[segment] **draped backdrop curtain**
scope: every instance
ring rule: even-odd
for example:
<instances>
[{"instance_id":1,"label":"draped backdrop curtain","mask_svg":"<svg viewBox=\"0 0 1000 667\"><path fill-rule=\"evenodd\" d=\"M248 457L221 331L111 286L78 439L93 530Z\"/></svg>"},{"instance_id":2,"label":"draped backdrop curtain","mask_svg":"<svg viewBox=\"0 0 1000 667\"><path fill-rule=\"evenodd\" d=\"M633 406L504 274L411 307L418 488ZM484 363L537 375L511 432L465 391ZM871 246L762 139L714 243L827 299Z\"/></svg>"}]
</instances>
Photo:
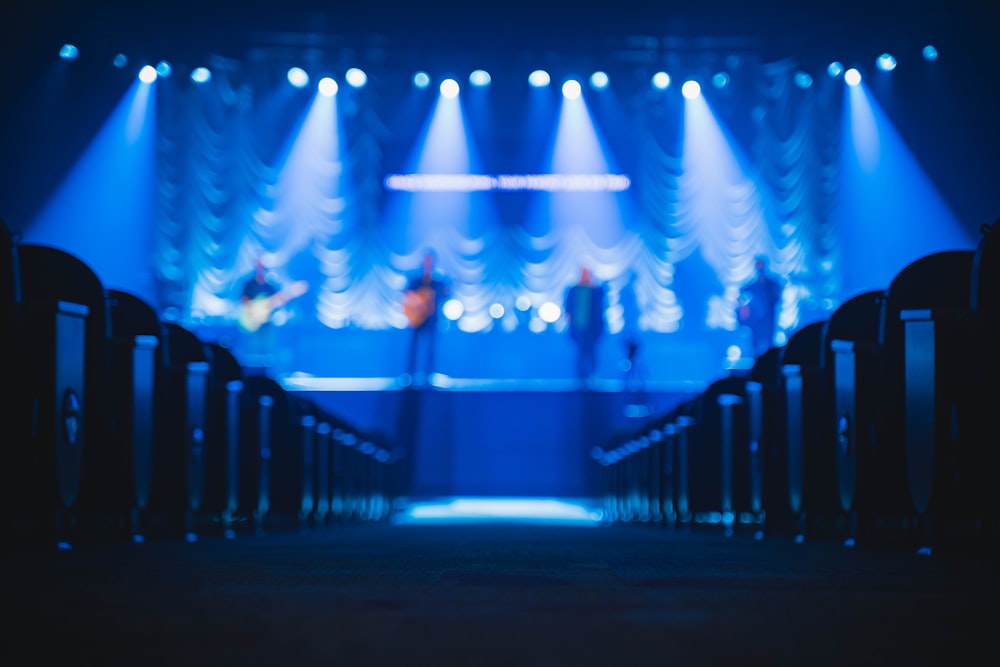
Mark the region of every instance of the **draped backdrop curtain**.
<instances>
[{"instance_id":1,"label":"draped backdrop curtain","mask_svg":"<svg viewBox=\"0 0 1000 667\"><path fill-rule=\"evenodd\" d=\"M831 219L837 188L840 87L820 80L806 89L797 85L795 61L761 62L743 58L743 87L714 108L736 150L730 163L706 163L692 154L693 121L679 95L638 87L606 91L620 96L616 127L600 127L606 116L592 115L611 155L607 171L628 174L631 186L624 192L390 192L383 183L389 172L421 168L417 130L426 125L430 107L422 107L404 123L397 121L405 92L392 93L374 71L365 89L337 93L332 116L319 113L310 93L291 92L278 65L262 62L214 58L212 80L199 86L179 77L161 81L157 99L158 220L155 261L161 301L179 321L208 325L232 322L241 284L261 256L279 281L305 280L309 287L294 315L312 326L379 330L405 327L399 297L408 275L419 267L424 248L433 247L463 309L456 325L465 332L533 325L534 314L547 300L558 304L584 263L610 288L609 324L614 332L629 327L658 333L736 328L734 309L738 286L750 277L755 255L767 255L772 271L787 279L779 325L787 333L835 308L841 282L836 270L841 249ZM520 166L522 172L573 171L573 165L537 162ZM489 158L472 151L465 160L467 170L493 172ZM495 145L517 153L509 127ZM580 219L566 221L567 211L583 209ZM506 309L500 318L489 310L497 303ZM493 164L518 165L509 157Z\"/></svg>"}]
</instances>

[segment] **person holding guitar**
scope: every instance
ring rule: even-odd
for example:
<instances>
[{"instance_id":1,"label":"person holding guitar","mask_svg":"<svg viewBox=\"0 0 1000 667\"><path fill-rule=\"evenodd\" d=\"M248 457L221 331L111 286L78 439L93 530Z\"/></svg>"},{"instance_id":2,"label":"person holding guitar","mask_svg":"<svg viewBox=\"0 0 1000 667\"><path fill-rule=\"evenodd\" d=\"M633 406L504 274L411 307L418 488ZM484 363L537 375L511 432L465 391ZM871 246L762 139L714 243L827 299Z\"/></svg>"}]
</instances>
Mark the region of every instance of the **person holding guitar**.
<instances>
[{"instance_id":1,"label":"person holding guitar","mask_svg":"<svg viewBox=\"0 0 1000 667\"><path fill-rule=\"evenodd\" d=\"M449 294L449 286L445 279L436 271L435 264L436 257L434 251L428 250L424 256L421 273L409 281L403 295L403 310L412 332L407 361L407 372L409 381L416 387L425 386L429 375L434 372L436 353L436 333L438 326L438 312ZM419 364L422 349L423 364Z\"/></svg>"},{"instance_id":2,"label":"person holding guitar","mask_svg":"<svg viewBox=\"0 0 1000 667\"><path fill-rule=\"evenodd\" d=\"M282 289L268 277L267 270L261 258L257 257L255 261L254 275L244 282L240 298L240 309L238 323L240 330L249 336L246 364L256 366L269 366L273 364L274 349L273 314L291 300L305 293L307 286L304 281L297 281Z\"/></svg>"}]
</instances>

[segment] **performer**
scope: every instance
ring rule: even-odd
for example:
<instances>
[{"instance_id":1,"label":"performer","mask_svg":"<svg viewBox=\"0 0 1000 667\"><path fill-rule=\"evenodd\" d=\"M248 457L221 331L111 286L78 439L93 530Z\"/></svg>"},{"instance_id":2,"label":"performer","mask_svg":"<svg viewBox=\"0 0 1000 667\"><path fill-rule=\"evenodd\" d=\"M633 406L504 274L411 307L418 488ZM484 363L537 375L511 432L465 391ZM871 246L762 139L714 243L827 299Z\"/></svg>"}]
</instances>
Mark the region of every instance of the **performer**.
<instances>
[{"instance_id":1,"label":"performer","mask_svg":"<svg viewBox=\"0 0 1000 667\"><path fill-rule=\"evenodd\" d=\"M597 344L605 329L606 287L602 284L596 284L593 280L589 268L583 266L578 282L567 290L565 298L565 313L568 323L568 330L570 337L577 347L577 378L585 388L591 381L596 369L596 350Z\"/></svg>"},{"instance_id":2,"label":"performer","mask_svg":"<svg viewBox=\"0 0 1000 667\"><path fill-rule=\"evenodd\" d=\"M273 316L275 312L291 300L305 293L308 285L303 281L297 281L282 289L270 278L262 259L258 256L255 260L254 274L244 282L240 298L239 329L248 335L245 348L246 356L245 362L249 365L269 367L273 365L276 348Z\"/></svg>"},{"instance_id":3,"label":"performer","mask_svg":"<svg viewBox=\"0 0 1000 667\"><path fill-rule=\"evenodd\" d=\"M438 314L450 291L447 280L435 268L436 254L430 250L425 253L421 273L410 280L403 295L403 309L412 332L406 367L408 379L414 387L426 386L430 374L435 373L436 349L436 334L438 327Z\"/></svg>"},{"instance_id":4,"label":"performer","mask_svg":"<svg viewBox=\"0 0 1000 667\"><path fill-rule=\"evenodd\" d=\"M755 260L755 275L740 291L737 313L739 322L750 330L754 356L758 357L765 352L773 345L777 324L777 314L782 292L782 287L778 280L771 275L767 269L767 259L763 256L758 256Z\"/></svg>"}]
</instances>

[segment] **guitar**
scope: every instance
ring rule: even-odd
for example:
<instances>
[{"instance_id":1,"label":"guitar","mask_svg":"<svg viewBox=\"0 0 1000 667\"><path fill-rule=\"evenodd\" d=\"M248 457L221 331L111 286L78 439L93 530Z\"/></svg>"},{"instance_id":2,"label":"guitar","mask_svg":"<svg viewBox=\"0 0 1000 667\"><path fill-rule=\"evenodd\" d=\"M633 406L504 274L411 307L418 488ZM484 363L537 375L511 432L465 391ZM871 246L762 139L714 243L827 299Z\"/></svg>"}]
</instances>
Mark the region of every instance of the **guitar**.
<instances>
[{"instance_id":1,"label":"guitar","mask_svg":"<svg viewBox=\"0 0 1000 667\"><path fill-rule=\"evenodd\" d=\"M273 312L293 299L303 295L308 289L307 282L299 280L293 283L273 295L267 296L261 296L242 304L238 320L239 327L245 332L251 333L256 331L270 320Z\"/></svg>"},{"instance_id":2,"label":"guitar","mask_svg":"<svg viewBox=\"0 0 1000 667\"><path fill-rule=\"evenodd\" d=\"M408 289L404 292L403 305L403 310L411 328L419 328L434 312L436 306L434 289L430 286L425 285L415 289Z\"/></svg>"}]
</instances>

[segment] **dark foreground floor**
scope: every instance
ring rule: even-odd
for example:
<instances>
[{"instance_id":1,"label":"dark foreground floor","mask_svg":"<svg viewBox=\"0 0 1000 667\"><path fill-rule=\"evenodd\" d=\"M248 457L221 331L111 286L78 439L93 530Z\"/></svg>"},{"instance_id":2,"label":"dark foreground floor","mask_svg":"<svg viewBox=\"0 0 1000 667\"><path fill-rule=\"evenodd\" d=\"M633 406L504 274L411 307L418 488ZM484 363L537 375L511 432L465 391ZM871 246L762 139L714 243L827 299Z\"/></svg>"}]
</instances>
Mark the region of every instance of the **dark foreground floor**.
<instances>
[{"instance_id":1,"label":"dark foreground floor","mask_svg":"<svg viewBox=\"0 0 1000 667\"><path fill-rule=\"evenodd\" d=\"M995 664L994 642L1000 631L1000 578L990 559L979 555L916 556L908 550L845 548L834 542L796 544L776 537L760 541L711 533L680 534L648 526L428 525L360 524L226 540L210 538L194 543L101 544L72 550L9 554L2 557L2 663L9 665L41 664L56 656L81 665L773 665L880 665Z\"/></svg>"}]
</instances>

